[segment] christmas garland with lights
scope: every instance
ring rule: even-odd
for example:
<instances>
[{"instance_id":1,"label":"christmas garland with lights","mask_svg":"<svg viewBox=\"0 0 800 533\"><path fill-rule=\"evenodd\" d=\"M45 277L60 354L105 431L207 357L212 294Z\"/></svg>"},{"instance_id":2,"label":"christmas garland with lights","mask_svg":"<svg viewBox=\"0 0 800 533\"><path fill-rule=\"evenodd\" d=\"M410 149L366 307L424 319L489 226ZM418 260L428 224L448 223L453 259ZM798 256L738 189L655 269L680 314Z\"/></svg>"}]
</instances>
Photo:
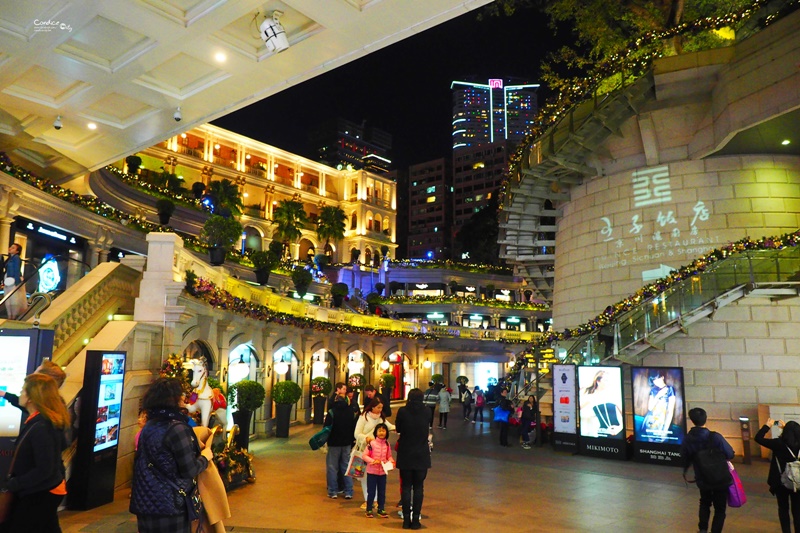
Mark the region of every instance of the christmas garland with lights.
<instances>
[{"instance_id":1,"label":"christmas garland with lights","mask_svg":"<svg viewBox=\"0 0 800 533\"><path fill-rule=\"evenodd\" d=\"M158 185L143 179L138 175L131 175L112 165L104 167L121 181L130 186L158 198L166 198L174 201L186 207L201 211L203 210L200 201L192 196L188 196Z\"/></svg>"},{"instance_id":2,"label":"christmas garland with lights","mask_svg":"<svg viewBox=\"0 0 800 533\"><path fill-rule=\"evenodd\" d=\"M479 299L475 297L463 296L439 296L417 295L412 297L404 296L394 296L382 298L379 303L388 305L395 304L460 304L474 306L482 306L494 308L505 309L533 311L550 311L550 306L544 303L507 302L495 299Z\"/></svg>"},{"instance_id":3,"label":"christmas garland with lights","mask_svg":"<svg viewBox=\"0 0 800 533\"><path fill-rule=\"evenodd\" d=\"M229 311L251 319L284 326L288 326L325 332L371 336L399 338L408 338L420 340L436 340L437 336L426 333L413 333L383 329L378 329L325 322L306 317L299 317L286 313L274 311L268 307L239 298L220 288L210 281L203 278L196 278L192 284L187 283L187 293L203 301L214 308Z\"/></svg>"},{"instance_id":4,"label":"christmas garland with lights","mask_svg":"<svg viewBox=\"0 0 800 533\"><path fill-rule=\"evenodd\" d=\"M594 97L599 87L611 77L619 75L625 80L636 80L651 69L654 61L664 55L662 49L652 46L656 43L682 35L690 35L731 26L745 21L769 4L771 0L756 0L748 7L738 12L716 17L704 17L693 21L685 22L665 30L649 32L633 40L623 48L623 53L615 54L596 65L591 71L573 79L555 98L540 108L533 122L533 129L522 140L514 153L509 155L509 169L504 178L499 191L499 208L503 210L505 197L512 179L520 172L520 166L524 153L544 137L551 127L556 127L559 122L566 117L570 110ZM780 19L795 9L800 0L786 0L781 7L767 14L759 22L759 27L764 28Z\"/></svg>"},{"instance_id":5,"label":"christmas garland with lights","mask_svg":"<svg viewBox=\"0 0 800 533\"><path fill-rule=\"evenodd\" d=\"M614 323L620 316L656 296L660 295L684 281L704 272L718 262L729 258L733 255L754 251L767 251L794 248L800 245L800 230L777 237L763 237L757 240L747 237L710 252L694 260L691 264L672 271L669 275L643 287L634 294L623 300L607 307L602 313L591 320L574 328L568 328L561 332L548 332L520 354L505 380L509 385L528 362L533 360L535 349L551 345L555 342L571 339L594 333L603 327Z\"/></svg>"}]
</instances>

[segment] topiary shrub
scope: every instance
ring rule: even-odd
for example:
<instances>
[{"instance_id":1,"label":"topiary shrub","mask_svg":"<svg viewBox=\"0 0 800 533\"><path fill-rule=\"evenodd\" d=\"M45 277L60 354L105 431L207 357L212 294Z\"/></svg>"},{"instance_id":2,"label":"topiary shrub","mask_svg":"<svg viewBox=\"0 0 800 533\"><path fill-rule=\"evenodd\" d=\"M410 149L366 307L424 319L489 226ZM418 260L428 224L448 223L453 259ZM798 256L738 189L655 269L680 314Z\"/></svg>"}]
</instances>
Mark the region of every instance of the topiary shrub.
<instances>
[{"instance_id":1,"label":"topiary shrub","mask_svg":"<svg viewBox=\"0 0 800 533\"><path fill-rule=\"evenodd\" d=\"M332 389L332 384L331 380L326 377L319 377L313 378L310 385L311 393L316 396L327 396L331 393Z\"/></svg>"},{"instance_id":2,"label":"topiary shrub","mask_svg":"<svg viewBox=\"0 0 800 533\"><path fill-rule=\"evenodd\" d=\"M393 374L389 373L383 373L380 378L380 383L383 388L394 388L396 382L396 378Z\"/></svg>"},{"instance_id":3,"label":"topiary shrub","mask_svg":"<svg viewBox=\"0 0 800 533\"><path fill-rule=\"evenodd\" d=\"M293 381L286 380L276 383L272 392L272 398L275 403L291 405L296 403L302 395L302 390L298 384Z\"/></svg>"},{"instance_id":4,"label":"topiary shrub","mask_svg":"<svg viewBox=\"0 0 800 533\"><path fill-rule=\"evenodd\" d=\"M307 270L303 268L298 268L293 271L291 277L296 291L301 297L305 295L312 281L312 274Z\"/></svg>"},{"instance_id":5,"label":"topiary shrub","mask_svg":"<svg viewBox=\"0 0 800 533\"><path fill-rule=\"evenodd\" d=\"M442 374L433 374L431 377L431 381L432 381L436 384L443 384L444 382L444 378Z\"/></svg>"},{"instance_id":6,"label":"topiary shrub","mask_svg":"<svg viewBox=\"0 0 800 533\"><path fill-rule=\"evenodd\" d=\"M230 386L228 392L229 409L234 409L250 411L254 411L261 407L264 403L266 392L264 386L257 382L252 380L242 380Z\"/></svg>"}]
</instances>

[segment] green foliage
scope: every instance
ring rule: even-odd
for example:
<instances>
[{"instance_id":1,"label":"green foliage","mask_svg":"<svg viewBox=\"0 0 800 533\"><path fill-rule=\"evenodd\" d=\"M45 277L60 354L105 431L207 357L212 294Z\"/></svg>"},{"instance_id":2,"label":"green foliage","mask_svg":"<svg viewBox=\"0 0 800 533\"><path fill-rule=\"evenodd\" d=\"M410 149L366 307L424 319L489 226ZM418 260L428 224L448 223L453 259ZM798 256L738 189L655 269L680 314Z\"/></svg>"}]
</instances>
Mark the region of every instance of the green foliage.
<instances>
[{"instance_id":1,"label":"green foliage","mask_svg":"<svg viewBox=\"0 0 800 533\"><path fill-rule=\"evenodd\" d=\"M272 398L275 403L282 404L294 404L299 400L302 395L302 390L298 384L291 380L287 380L276 383L273 388L272 394Z\"/></svg>"},{"instance_id":2,"label":"green foliage","mask_svg":"<svg viewBox=\"0 0 800 533\"><path fill-rule=\"evenodd\" d=\"M444 382L444 378L442 374L433 374L431 377L431 381L432 381L436 384L443 384Z\"/></svg>"},{"instance_id":3,"label":"green foliage","mask_svg":"<svg viewBox=\"0 0 800 533\"><path fill-rule=\"evenodd\" d=\"M192 293L194 290L194 285L197 279L196 273L190 269L185 270L185 285L188 292Z\"/></svg>"},{"instance_id":4,"label":"green foliage","mask_svg":"<svg viewBox=\"0 0 800 533\"><path fill-rule=\"evenodd\" d=\"M293 200L281 200L275 208L273 212L273 222L277 225L276 234L279 238L285 242L293 242L300 238L302 234L301 228L305 226L308 222L308 216L305 211L302 202Z\"/></svg>"},{"instance_id":5,"label":"green foliage","mask_svg":"<svg viewBox=\"0 0 800 533\"><path fill-rule=\"evenodd\" d=\"M347 296L349 292L349 288L347 284L343 283L334 283L331 287L331 292L332 296L343 296L341 297Z\"/></svg>"},{"instance_id":6,"label":"green foliage","mask_svg":"<svg viewBox=\"0 0 800 533\"><path fill-rule=\"evenodd\" d=\"M195 198L200 199L205 191L206 187L204 183L198 181L193 183L191 187L191 191Z\"/></svg>"},{"instance_id":7,"label":"green foliage","mask_svg":"<svg viewBox=\"0 0 800 533\"><path fill-rule=\"evenodd\" d=\"M243 205L239 189L234 182L227 179L210 182L206 192L214 197L216 201L216 205L217 209L228 209L234 216L238 216L242 214Z\"/></svg>"},{"instance_id":8,"label":"green foliage","mask_svg":"<svg viewBox=\"0 0 800 533\"><path fill-rule=\"evenodd\" d=\"M125 161L128 169L128 174L135 174L142 165L142 158L136 155L131 155L126 157Z\"/></svg>"},{"instance_id":9,"label":"green foliage","mask_svg":"<svg viewBox=\"0 0 800 533\"><path fill-rule=\"evenodd\" d=\"M320 211L317 221L317 226L316 230L317 236L327 244L332 240L337 241L342 240L345 234L347 217L345 213L341 208L334 206L324 206Z\"/></svg>"},{"instance_id":10,"label":"green foliage","mask_svg":"<svg viewBox=\"0 0 800 533\"><path fill-rule=\"evenodd\" d=\"M224 392L221 383L217 378L209 376L208 378L207 376L207 385L213 389L219 389L219 390Z\"/></svg>"},{"instance_id":11,"label":"green foliage","mask_svg":"<svg viewBox=\"0 0 800 533\"><path fill-rule=\"evenodd\" d=\"M332 391L332 384L331 380L326 377L320 376L312 379L310 386L312 394L319 396L328 396Z\"/></svg>"},{"instance_id":12,"label":"green foliage","mask_svg":"<svg viewBox=\"0 0 800 533\"><path fill-rule=\"evenodd\" d=\"M380 383L383 388L394 388L396 382L396 378L393 374L389 373L383 373L380 378Z\"/></svg>"},{"instance_id":13,"label":"green foliage","mask_svg":"<svg viewBox=\"0 0 800 533\"><path fill-rule=\"evenodd\" d=\"M375 284L375 290L379 296L383 294L383 290L385 289L385 284L380 282Z\"/></svg>"},{"instance_id":14,"label":"green foliage","mask_svg":"<svg viewBox=\"0 0 800 533\"><path fill-rule=\"evenodd\" d=\"M372 292L367 295L365 299L368 304L377 304L381 303L382 300L379 294Z\"/></svg>"},{"instance_id":15,"label":"green foliage","mask_svg":"<svg viewBox=\"0 0 800 533\"><path fill-rule=\"evenodd\" d=\"M389 246L385 245L382 245L380 248L381 253L381 257L386 257L389 251Z\"/></svg>"},{"instance_id":16,"label":"green foliage","mask_svg":"<svg viewBox=\"0 0 800 533\"><path fill-rule=\"evenodd\" d=\"M469 378L465 376L461 375L462 376L457 376L456 381L458 384L465 385L469 382Z\"/></svg>"},{"instance_id":17,"label":"green foliage","mask_svg":"<svg viewBox=\"0 0 800 533\"><path fill-rule=\"evenodd\" d=\"M241 238L242 230L241 224L233 218L227 218L217 215L211 215L205 222L200 238L204 242L209 246L219 246L228 249Z\"/></svg>"},{"instance_id":18,"label":"green foliage","mask_svg":"<svg viewBox=\"0 0 800 533\"><path fill-rule=\"evenodd\" d=\"M351 387L356 390L361 390L365 385L365 379L363 375L359 373L354 373L349 376L347 380L347 385Z\"/></svg>"},{"instance_id":19,"label":"green foliage","mask_svg":"<svg viewBox=\"0 0 800 533\"><path fill-rule=\"evenodd\" d=\"M352 250L351 251L351 262L356 263L361 255L361 251L358 249L354 249Z\"/></svg>"},{"instance_id":20,"label":"green foliage","mask_svg":"<svg viewBox=\"0 0 800 533\"><path fill-rule=\"evenodd\" d=\"M308 287L309 287L312 280L312 275L309 271L304 268L298 268L293 271L291 277L294 284L296 292L301 296L304 296L307 292Z\"/></svg>"},{"instance_id":21,"label":"green foliage","mask_svg":"<svg viewBox=\"0 0 800 533\"><path fill-rule=\"evenodd\" d=\"M242 380L230 386L228 392L229 408L241 410L254 411L263 406L266 394L265 388L260 383L250 380Z\"/></svg>"},{"instance_id":22,"label":"green foliage","mask_svg":"<svg viewBox=\"0 0 800 533\"><path fill-rule=\"evenodd\" d=\"M318 269L322 269L329 264L330 258L325 254L316 254L313 260Z\"/></svg>"},{"instance_id":23,"label":"green foliage","mask_svg":"<svg viewBox=\"0 0 800 533\"><path fill-rule=\"evenodd\" d=\"M256 270L273 270L279 263L279 258L270 250L266 251L260 250L250 252L249 257Z\"/></svg>"},{"instance_id":24,"label":"green foliage","mask_svg":"<svg viewBox=\"0 0 800 533\"><path fill-rule=\"evenodd\" d=\"M278 240L272 240L268 246L268 250L274 254L278 258L279 262L283 257L284 253L284 243Z\"/></svg>"},{"instance_id":25,"label":"green foliage","mask_svg":"<svg viewBox=\"0 0 800 533\"><path fill-rule=\"evenodd\" d=\"M155 205L157 212L160 214L165 214L170 216L174 213L175 209L175 204L171 200L167 199L158 199Z\"/></svg>"}]
</instances>

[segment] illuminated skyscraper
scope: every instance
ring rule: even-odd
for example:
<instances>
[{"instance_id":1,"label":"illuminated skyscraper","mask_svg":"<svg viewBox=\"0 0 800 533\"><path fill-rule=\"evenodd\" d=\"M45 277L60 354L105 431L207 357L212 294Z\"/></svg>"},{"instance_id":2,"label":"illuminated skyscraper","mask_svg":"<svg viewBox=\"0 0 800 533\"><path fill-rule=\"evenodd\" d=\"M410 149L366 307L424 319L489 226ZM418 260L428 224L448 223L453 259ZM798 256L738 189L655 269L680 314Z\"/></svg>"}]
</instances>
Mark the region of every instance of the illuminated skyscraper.
<instances>
[{"instance_id":1,"label":"illuminated skyscraper","mask_svg":"<svg viewBox=\"0 0 800 533\"><path fill-rule=\"evenodd\" d=\"M467 81L453 81L451 85L453 92L453 115L452 130L454 150L498 142L506 140L511 146L516 146L531 128L537 111L537 96L535 91L539 84L507 84L505 79L490 79L486 85Z\"/></svg>"}]
</instances>

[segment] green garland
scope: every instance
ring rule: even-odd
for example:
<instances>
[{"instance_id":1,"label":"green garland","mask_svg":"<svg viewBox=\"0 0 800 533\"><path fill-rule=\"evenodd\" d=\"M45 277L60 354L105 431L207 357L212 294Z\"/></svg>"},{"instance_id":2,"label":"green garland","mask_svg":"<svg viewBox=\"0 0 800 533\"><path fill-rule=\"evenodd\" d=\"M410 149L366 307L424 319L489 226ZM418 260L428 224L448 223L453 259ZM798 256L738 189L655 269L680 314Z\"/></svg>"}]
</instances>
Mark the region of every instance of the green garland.
<instances>
[{"instance_id":1,"label":"green garland","mask_svg":"<svg viewBox=\"0 0 800 533\"><path fill-rule=\"evenodd\" d=\"M406 296L394 296L382 298L378 303L385 304L423 304L427 305L436 304L461 304L475 306L482 306L494 308L533 311L550 311L550 306L544 303L506 302L501 300L493 299L482 300L475 297L415 295L410 297Z\"/></svg>"}]
</instances>

